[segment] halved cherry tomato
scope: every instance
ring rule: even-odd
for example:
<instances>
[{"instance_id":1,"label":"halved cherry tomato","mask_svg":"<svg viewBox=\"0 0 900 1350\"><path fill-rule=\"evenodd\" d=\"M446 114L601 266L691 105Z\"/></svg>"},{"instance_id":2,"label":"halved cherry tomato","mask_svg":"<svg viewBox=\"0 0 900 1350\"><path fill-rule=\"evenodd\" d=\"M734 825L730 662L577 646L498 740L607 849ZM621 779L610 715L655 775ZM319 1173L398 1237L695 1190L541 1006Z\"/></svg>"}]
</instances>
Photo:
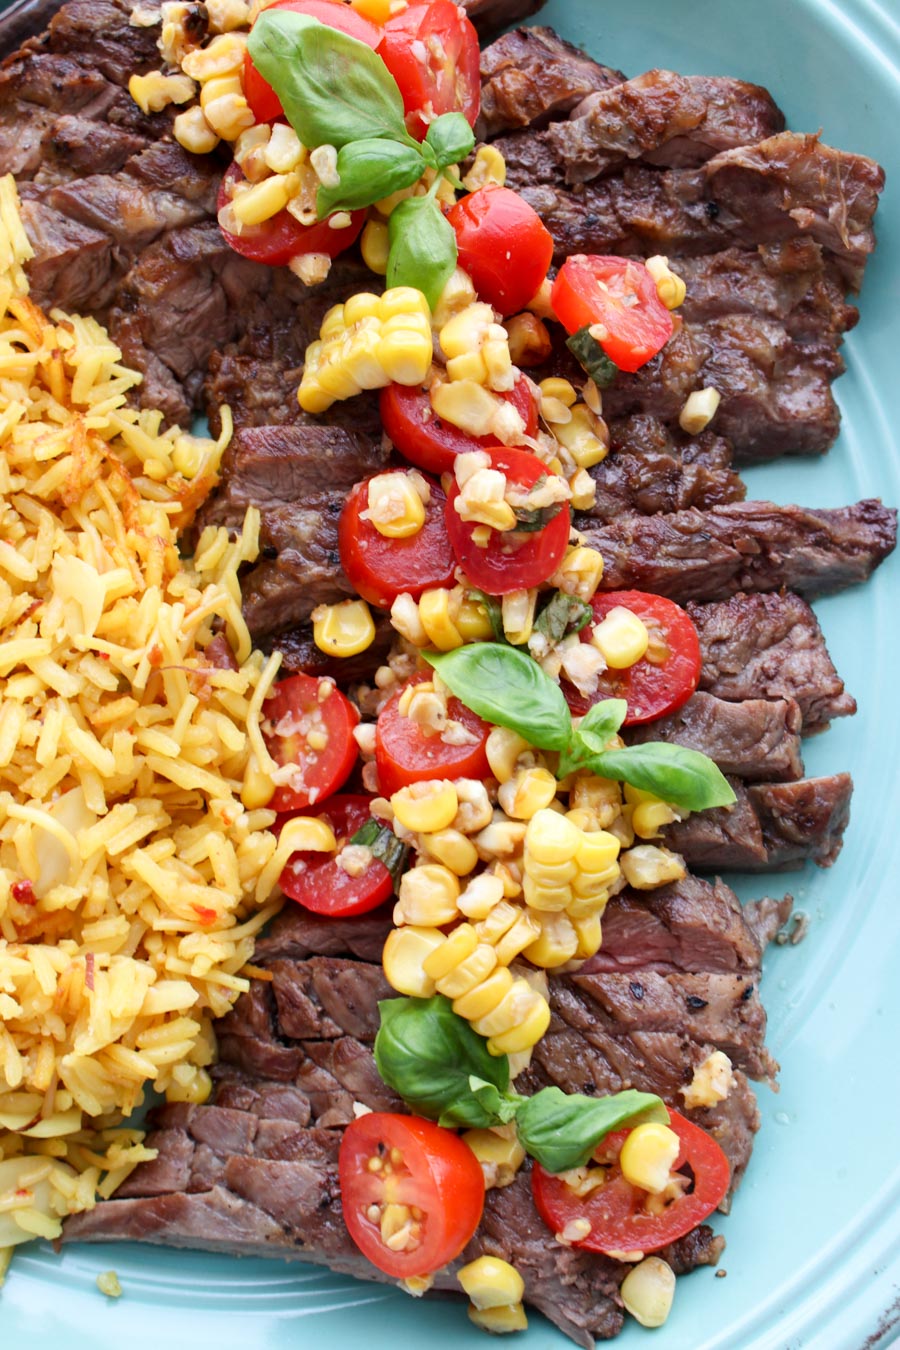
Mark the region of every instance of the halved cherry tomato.
<instances>
[{"instance_id":1,"label":"halved cherry tomato","mask_svg":"<svg viewBox=\"0 0 900 1350\"><path fill-rule=\"evenodd\" d=\"M454 481L448 497L446 512L448 533L457 559L473 586L495 595L536 586L549 579L563 558L569 539L570 511L568 503L564 503L556 515L542 528L529 533L492 531L489 543L483 548L473 542L474 523L463 521L454 506L460 490ZM505 474L508 482L530 488L549 470L534 454L518 449L504 448L489 451L492 466Z\"/></svg>"},{"instance_id":2,"label":"halved cherry tomato","mask_svg":"<svg viewBox=\"0 0 900 1350\"><path fill-rule=\"evenodd\" d=\"M571 712L582 716L592 704L608 698L624 698L629 706L624 726L644 724L679 709L697 689L701 675L702 659L697 631L688 614L679 606L667 598L639 591L597 593L592 601L593 619L581 632L582 641L590 642L594 627L615 607L627 608L640 618L651 632L652 644L668 650L668 654L652 660L645 656L632 666L622 670L607 670L600 676L598 692L588 700L566 682L563 686Z\"/></svg>"},{"instance_id":3,"label":"halved cherry tomato","mask_svg":"<svg viewBox=\"0 0 900 1350\"><path fill-rule=\"evenodd\" d=\"M388 538L381 534L368 519L361 518L368 506L368 479L353 487L339 518L338 532L341 567L359 595L372 604L388 609L399 594L407 592L417 599L427 588L453 585L455 562L445 523L445 496L438 483L430 482L431 493L423 526L417 533L406 538Z\"/></svg>"},{"instance_id":4,"label":"halved cherry tomato","mask_svg":"<svg viewBox=\"0 0 900 1350\"><path fill-rule=\"evenodd\" d=\"M517 193L497 185L484 187L465 196L452 207L447 217L456 234L459 266L470 275L479 298L507 316L522 310L535 295L546 275L552 259L554 245L552 237L533 208Z\"/></svg>"},{"instance_id":5,"label":"halved cherry tomato","mask_svg":"<svg viewBox=\"0 0 900 1350\"><path fill-rule=\"evenodd\" d=\"M429 472L438 474L452 470L456 455L479 448L490 448L500 446L495 437L476 438L437 417L432 409L428 393L421 388L392 383L383 389L380 398L380 415L385 432L399 452L411 463ZM521 376L511 391L500 395L518 411L525 425L525 436L534 437L539 429L536 401L528 380Z\"/></svg>"},{"instance_id":6,"label":"halved cherry tomato","mask_svg":"<svg viewBox=\"0 0 900 1350\"><path fill-rule=\"evenodd\" d=\"M607 334L598 338L607 356L622 370L633 372L645 364L668 342L674 330L672 315L658 297L655 282L643 263L617 257L575 255L568 258L558 272L551 294L551 305L557 317L571 335L586 326L599 325Z\"/></svg>"},{"instance_id":7,"label":"halved cherry tomato","mask_svg":"<svg viewBox=\"0 0 900 1350\"><path fill-rule=\"evenodd\" d=\"M584 1197L576 1195L561 1176L550 1174L535 1162L532 1172L532 1190L539 1213L553 1232L561 1232L571 1220L586 1218L591 1228L586 1238L573 1244L595 1252L656 1251L690 1232L720 1204L730 1185L730 1165L721 1148L710 1135L670 1107L670 1127L679 1137L682 1144L673 1170L684 1173L689 1183L684 1193L667 1204L660 1214L650 1213L644 1205L648 1195L624 1179L616 1163L628 1130L617 1131L601 1142L594 1157L611 1166L604 1183Z\"/></svg>"},{"instance_id":8,"label":"halved cherry tomato","mask_svg":"<svg viewBox=\"0 0 900 1350\"><path fill-rule=\"evenodd\" d=\"M359 720L358 710L336 687L332 680L298 674L278 682L262 708L267 725L264 732L267 749L277 764L297 766L288 784L278 786L269 806L277 812L299 810L330 796L344 783L356 762L358 751L352 733Z\"/></svg>"},{"instance_id":9,"label":"halved cherry tomato","mask_svg":"<svg viewBox=\"0 0 900 1350\"><path fill-rule=\"evenodd\" d=\"M485 747L491 727L453 696L448 701L448 717L461 724L473 739L469 744L453 744L446 742L437 734L428 735L420 725L399 712L399 692L387 702L379 715L376 726L376 761L380 793L389 795L414 782L436 778L453 780L464 778L482 780L490 776Z\"/></svg>"},{"instance_id":10,"label":"halved cherry tomato","mask_svg":"<svg viewBox=\"0 0 900 1350\"><path fill-rule=\"evenodd\" d=\"M383 36L381 28L360 15L349 6L330 0L275 0L266 8L288 10L309 16L364 43L372 49L377 48ZM254 65L249 54L245 52L244 65L244 88L245 96L257 122L271 121L284 115L278 96Z\"/></svg>"},{"instance_id":11,"label":"halved cherry tomato","mask_svg":"<svg viewBox=\"0 0 900 1350\"><path fill-rule=\"evenodd\" d=\"M484 1178L476 1156L457 1134L430 1121L400 1114L373 1112L352 1121L344 1131L339 1154L339 1174L344 1221L355 1244L376 1267L395 1279L431 1274L456 1258L472 1237L480 1221L484 1202ZM380 1214L387 1204L404 1206L422 1216L418 1219L411 1214L411 1243L399 1250L392 1250L381 1237ZM381 1164L373 1169L371 1159Z\"/></svg>"},{"instance_id":12,"label":"halved cherry tomato","mask_svg":"<svg viewBox=\"0 0 900 1350\"><path fill-rule=\"evenodd\" d=\"M430 122L437 116L453 111L461 111L471 126L475 123L480 107L480 56L477 33L460 8L450 0L431 0L431 3L412 4L402 13L388 20L377 52L398 84L404 105L408 130L417 139L424 139Z\"/></svg>"},{"instance_id":13,"label":"halved cherry tomato","mask_svg":"<svg viewBox=\"0 0 900 1350\"><path fill-rule=\"evenodd\" d=\"M284 266L294 258L305 253L325 253L334 258L354 242L362 229L366 214L363 209L352 213L349 225L338 229L332 229L327 218L310 226L304 226L285 208L267 221L257 226L248 227L239 235L221 227L223 236L230 247L243 256L270 266ZM229 186L244 181L244 176L237 163L231 163L220 184L217 206L218 212L230 203ZM333 0L322 0L324 4Z\"/></svg>"},{"instance_id":14,"label":"halved cherry tomato","mask_svg":"<svg viewBox=\"0 0 900 1350\"><path fill-rule=\"evenodd\" d=\"M281 891L311 912L334 917L345 917L367 913L385 901L393 892L391 876L383 862L375 857L360 875L351 875L339 866L334 855L297 851L283 869L279 882ZM370 798L359 794L339 794L328 799L321 806L291 813L291 818L297 815L313 816L326 821L333 829L339 848L371 819Z\"/></svg>"}]
</instances>

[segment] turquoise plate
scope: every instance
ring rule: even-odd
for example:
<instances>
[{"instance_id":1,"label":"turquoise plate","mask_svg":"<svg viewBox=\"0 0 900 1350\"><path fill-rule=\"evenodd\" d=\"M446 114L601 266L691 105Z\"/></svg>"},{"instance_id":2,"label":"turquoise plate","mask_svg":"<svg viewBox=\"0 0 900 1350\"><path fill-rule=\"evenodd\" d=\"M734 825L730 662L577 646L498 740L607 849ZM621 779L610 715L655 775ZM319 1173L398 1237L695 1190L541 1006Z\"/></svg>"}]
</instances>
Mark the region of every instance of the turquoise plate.
<instances>
[{"instance_id":1,"label":"turquoise plate","mask_svg":"<svg viewBox=\"0 0 900 1350\"><path fill-rule=\"evenodd\" d=\"M791 889L811 923L803 945L773 949L766 962L764 997L769 1013L769 1045L782 1066L780 1094L759 1089L763 1126L732 1216L715 1221L727 1240L723 1280L704 1269L679 1282L674 1310L664 1330L651 1334L630 1323L619 1343L625 1350L653 1343L678 1350L875 1350L900 1336L900 1148L898 1144L900 1001L900 944L894 835L900 816L897 675L900 635L892 635L899 570L894 559L868 585L817 605L835 663L859 702L860 714L807 745L810 774L850 768L856 781L852 822L842 857L831 871L808 870L764 882L773 893ZM880 247L866 279L860 328L846 342L849 372L838 383L845 430L825 460L782 464L748 474L751 495L833 507L869 495L900 503L900 150L900 5L894 0L633 0L622 8L589 0L551 0L540 17L604 61L634 74L657 65L695 73L736 75L769 86L795 129L818 130L835 146L872 155L888 168L888 186L878 218ZM434 1350L484 1345L458 1304L414 1301L398 1292L275 1261L241 1260L124 1244L67 1249L60 1258L38 1245L18 1253L0 1299L0 1346L47 1350L179 1350L197 1344L272 1350L314 1342L323 1350L363 1344L372 1350L425 1342ZM569 1343L536 1314L527 1333L513 1343L522 1350L554 1350ZM111 1303L96 1291L95 1276L111 1267L120 1275L124 1297ZM743 899L761 893L760 882L739 882Z\"/></svg>"}]
</instances>

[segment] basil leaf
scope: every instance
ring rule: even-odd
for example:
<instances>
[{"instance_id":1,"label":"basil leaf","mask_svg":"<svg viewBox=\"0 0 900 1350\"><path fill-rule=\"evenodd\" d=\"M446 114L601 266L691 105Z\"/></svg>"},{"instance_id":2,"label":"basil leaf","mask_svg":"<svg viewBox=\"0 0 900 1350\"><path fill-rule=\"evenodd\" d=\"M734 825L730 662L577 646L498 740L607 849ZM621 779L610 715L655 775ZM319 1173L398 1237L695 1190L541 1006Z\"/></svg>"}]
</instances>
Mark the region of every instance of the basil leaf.
<instances>
[{"instance_id":1,"label":"basil leaf","mask_svg":"<svg viewBox=\"0 0 900 1350\"><path fill-rule=\"evenodd\" d=\"M479 1078L475 1075L469 1075L469 1088L483 1108L492 1116L494 1124L505 1124L514 1118L523 1099L514 1093L502 1092L496 1085ZM440 1123L445 1123L443 1116Z\"/></svg>"},{"instance_id":2,"label":"basil leaf","mask_svg":"<svg viewBox=\"0 0 900 1350\"><path fill-rule=\"evenodd\" d=\"M478 589L470 589L466 592L467 598L473 598L484 609L491 624L495 639L501 643L506 643L505 631L503 627L501 606L497 599Z\"/></svg>"},{"instance_id":3,"label":"basil leaf","mask_svg":"<svg viewBox=\"0 0 900 1350\"><path fill-rule=\"evenodd\" d=\"M362 139L344 145L338 153L337 170L341 182L335 187L320 187L317 196L317 208L320 219L338 210L353 211L367 206L415 182L422 176L425 166L420 152L415 148L384 139Z\"/></svg>"},{"instance_id":4,"label":"basil leaf","mask_svg":"<svg viewBox=\"0 0 900 1350\"><path fill-rule=\"evenodd\" d=\"M599 389L608 388L615 380L619 367L607 356L599 342L591 335L587 325L568 338L565 343Z\"/></svg>"},{"instance_id":5,"label":"basil leaf","mask_svg":"<svg viewBox=\"0 0 900 1350\"><path fill-rule=\"evenodd\" d=\"M433 310L436 306L444 286L456 266L457 248L455 232L431 195L403 200L391 213L389 223L389 252L386 280L387 287L406 285L421 290Z\"/></svg>"},{"instance_id":6,"label":"basil leaf","mask_svg":"<svg viewBox=\"0 0 900 1350\"><path fill-rule=\"evenodd\" d=\"M449 112L440 116L430 124L426 137L426 142L435 152L437 167L441 169L457 163L470 153L475 143L474 134L464 115L459 112Z\"/></svg>"},{"instance_id":7,"label":"basil leaf","mask_svg":"<svg viewBox=\"0 0 900 1350\"><path fill-rule=\"evenodd\" d=\"M604 699L591 707L574 731L571 741L561 755L558 767L558 775L562 778L582 768L593 768L596 756L605 751L611 739L618 731L627 713L627 702L620 699Z\"/></svg>"},{"instance_id":8,"label":"basil leaf","mask_svg":"<svg viewBox=\"0 0 900 1350\"><path fill-rule=\"evenodd\" d=\"M410 145L415 143L406 130L402 97L384 62L366 44L304 15L284 9L264 9L250 30L247 47L254 65L277 93L286 116L306 147L332 144L339 148L355 140L385 137Z\"/></svg>"},{"instance_id":9,"label":"basil leaf","mask_svg":"<svg viewBox=\"0 0 900 1350\"><path fill-rule=\"evenodd\" d=\"M578 1094L566 1094L556 1087L547 1087L522 1100L515 1117L518 1137L525 1150L549 1172L558 1173L587 1163L600 1141L612 1131L647 1121L669 1123L669 1114L662 1100L656 1095L629 1090L607 1097L594 1098Z\"/></svg>"},{"instance_id":10,"label":"basil leaf","mask_svg":"<svg viewBox=\"0 0 900 1350\"><path fill-rule=\"evenodd\" d=\"M391 876L395 891L399 884L400 878L406 869L411 847L397 838L392 829L373 818L366 822L349 840L350 844L366 846L374 856L384 864Z\"/></svg>"},{"instance_id":11,"label":"basil leaf","mask_svg":"<svg viewBox=\"0 0 900 1350\"><path fill-rule=\"evenodd\" d=\"M382 1079L417 1113L451 1127L482 1128L498 1123L497 1111L509 1090L509 1066L507 1057L489 1055L486 1041L474 1032L468 1022L453 1012L450 1001L439 994L429 999L405 998L379 1001L380 1025L374 1048L375 1061Z\"/></svg>"},{"instance_id":12,"label":"basil leaf","mask_svg":"<svg viewBox=\"0 0 900 1350\"><path fill-rule=\"evenodd\" d=\"M466 645L446 653L422 653L448 688L468 707L489 722L516 731L534 747L560 751L568 744L572 733L571 716L561 689L528 654L510 646L480 642Z\"/></svg>"},{"instance_id":13,"label":"basil leaf","mask_svg":"<svg viewBox=\"0 0 900 1350\"><path fill-rule=\"evenodd\" d=\"M591 606L578 598L558 590L554 594L535 620L534 630L542 634L552 643L557 643L569 632L579 633L593 617L593 611Z\"/></svg>"},{"instance_id":14,"label":"basil leaf","mask_svg":"<svg viewBox=\"0 0 900 1350\"><path fill-rule=\"evenodd\" d=\"M513 509L517 523L515 528L519 532L536 532L542 529L559 514L562 508L560 502L552 505L535 508L518 507Z\"/></svg>"},{"instance_id":15,"label":"basil leaf","mask_svg":"<svg viewBox=\"0 0 900 1350\"><path fill-rule=\"evenodd\" d=\"M594 756L589 767L597 774L629 783L685 810L694 812L732 804L737 800L734 792L714 762L702 753L679 746L660 742L650 742L617 750L608 750Z\"/></svg>"}]
</instances>

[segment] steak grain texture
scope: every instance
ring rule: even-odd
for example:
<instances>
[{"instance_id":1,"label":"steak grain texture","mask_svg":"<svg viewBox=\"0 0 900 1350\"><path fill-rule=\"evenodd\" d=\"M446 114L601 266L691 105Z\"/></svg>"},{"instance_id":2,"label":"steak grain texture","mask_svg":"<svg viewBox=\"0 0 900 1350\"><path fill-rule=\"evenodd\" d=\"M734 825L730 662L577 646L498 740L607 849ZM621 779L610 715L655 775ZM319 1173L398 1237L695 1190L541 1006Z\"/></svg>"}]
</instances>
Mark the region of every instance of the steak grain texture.
<instances>
[{"instance_id":1,"label":"steak grain texture","mask_svg":"<svg viewBox=\"0 0 900 1350\"><path fill-rule=\"evenodd\" d=\"M707 754L724 773L749 781L778 781L800 779L803 771L800 731L803 716L796 701L755 699L738 702L728 702L699 690L676 712L624 733L628 744L662 741Z\"/></svg>"},{"instance_id":2,"label":"steak grain texture","mask_svg":"<svg viewBox=\"0 0 900 1350\"><path fill-rule=\"evenodd\" d=\"M599 64L547 27L531 26L506 33L483 49L481 57L481 109L476 128L478 135L486 137L514 128L539 126L551 119L565 115L587 94L624 81L625 75Z\"/></svg>"}]
</instances>

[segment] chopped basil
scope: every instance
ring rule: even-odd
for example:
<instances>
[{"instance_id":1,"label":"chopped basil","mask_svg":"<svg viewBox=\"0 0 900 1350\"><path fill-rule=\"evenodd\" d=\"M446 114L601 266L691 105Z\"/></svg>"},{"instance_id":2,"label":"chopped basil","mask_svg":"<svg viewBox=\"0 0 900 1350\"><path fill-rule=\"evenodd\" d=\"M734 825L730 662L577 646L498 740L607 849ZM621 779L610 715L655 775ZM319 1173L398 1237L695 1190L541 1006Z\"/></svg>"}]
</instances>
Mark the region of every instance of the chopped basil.
<instances>
[{"instance_id":1,"label":"chopped basil","mask_svg":"<svg viewBox=\"0 0 900 1350\"><path fill-rule=\"evenodd\" d=\"M517 507L513 508L517 524L515 528L519 532L536 532L542 529L560 514L562 507L560 503L555 503L551 505L535 508Z\"/></svg>"},{"instance_id":2,"label":"chopped basil","mask_svg":"<svg viewBox=\"0 0 900 1350\"><path fill-rule=\"evenodd\" d=\"M567 634L580 632L590 621L593 615L592 607L583 601L562 591L556 591L537 616L533 629L544 636L552 643L558 643Z\"/></svg>"},{"instance_id":3,"label":"chopped basil","mask_svg":"<svg viewBox=\"0 0 900 1350\"><path fill-rule=\"evenodd\" d=\"M484 609L491 624L495 639L501 643L506 643L505 631L503 626L501 605L497 598L491 596L485 592L477 589L469 589L466 593L467 598L473 599Z\"/></svg>"},{"instance_id":4,"label":"chopped basil","mask_svg":"<svg viewBox=\"0 0 900 1350\"><path fill-rule=\"evenodd\" d=\"M409 845L399 840L392 830L381 822L373 818L368 821L350 838L349 844L367 847L374 857L383 863L390 873L395 891L398 887L401 876L406 869L410 851Z\"/></svg>"},{"instance_id":5,"label":"chopped basil","mask_svg":"<svg viewBox=\"0 0 900 1350\"><path fill-rule=\"evenodd\" d=\"M468 707L489 722L516 731L535 747L562 751L571 736L571 718L562 690L529 655L520 649L495 643L473 643L446 653L423 653L426 660L434 667L444 684Z\"/></svg>"},{"instance_id":6,"label":"chopped basil","mask_svg":"<svg viewBox=\"0 0 900 1350\"><path fill-rule=\"evenodd\" d=\"M589 327L585 326L567 339L566 344L586 372L600 389L609 387L615 380L619 367L607 356L599 342L590 334Z\"/></svg>"}]
</instances>

